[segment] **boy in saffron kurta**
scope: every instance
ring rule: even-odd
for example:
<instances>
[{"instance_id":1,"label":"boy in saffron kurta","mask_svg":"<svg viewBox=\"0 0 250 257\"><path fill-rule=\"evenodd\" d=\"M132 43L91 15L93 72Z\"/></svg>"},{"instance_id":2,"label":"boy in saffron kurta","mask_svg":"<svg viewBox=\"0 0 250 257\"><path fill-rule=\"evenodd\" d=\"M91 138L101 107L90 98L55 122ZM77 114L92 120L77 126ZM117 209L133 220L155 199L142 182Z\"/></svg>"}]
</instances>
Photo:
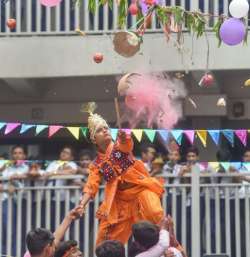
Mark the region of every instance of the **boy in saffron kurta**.
<instances>
[{"instance_id":1,"label":"boy in saffron kurta","mask_svg":"<svg viewBox=\"0 0 250 257\"><path fill-rule=\"evenodd\" d=\"M84 209L91 198L94 198L99 188L102 178L106 181L105 190L105 195L104 200L97 212L97 217L100 221L99 230L97 240L97 244L105 240L111 239L118 240L125 244L128 240L131 234L131 229L133 224L140 220L147 220L157 224L163 219L163 210L161 205L160 198L164 191L162 184L154 178L150 177L148 172L141 161L135 159L132 154L133 146L133 142L130 136L123 131L119 131L117 142L113 143L107 123L99 115L90 113L89 122L89 130L91 139L98 149L98 154L96 159L89 167L90 172L88 180L84 189L84 194L81 203Z\"/></svg>"}]
</instances>

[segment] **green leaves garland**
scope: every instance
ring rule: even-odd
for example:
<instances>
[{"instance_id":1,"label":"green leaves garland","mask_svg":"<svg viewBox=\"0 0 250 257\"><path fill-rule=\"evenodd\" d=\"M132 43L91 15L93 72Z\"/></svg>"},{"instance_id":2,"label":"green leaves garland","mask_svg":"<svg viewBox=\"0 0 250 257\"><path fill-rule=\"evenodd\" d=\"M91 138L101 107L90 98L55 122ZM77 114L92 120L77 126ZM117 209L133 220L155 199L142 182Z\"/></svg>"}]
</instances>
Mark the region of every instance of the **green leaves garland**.
<instances>
[{"instance_id":1,"label":"green leaves garland","mask_svg":"<svg viewBox=\"0 0 250 257\"><path fill-rule=\"evenodd\" d=\"M154 11L159 22L165 30L164 29L165 34L170 34L171 30L169 29L171 21L171 16L174 21L175 25L181 30L177 33L182 34L183 29L187 30L198 38L204 35L206 30L206 26L209 22L211 17L216 17L217 19L213 27L213 30L218 40L218 45L221 46L221 39L219 34L220 28L222 24L227 17L223 15L218 16L214 16L210 14L206 14L199 11L188 11L179 6L165 6L157 5L149 9L148 13L143 17L140 7L137 17L137 21L141 21L137 24L137 28L146 21L147 17L153 13ZM118 7L118 24L119 28L123 28L126 23L127 18L128 14L128 0L98 0L99 5L103 5L108 4L110 9L114 8L113 7L113 1L117 1ZM96 5L97 0L88 0L88 4L89 11L95 14L97 6ZM82 2L87 0L72 0L77 4L81 4ZM246 33L245 43L247 41L247 37L248 33ZM139 4L137 0L138 6L139 8ZM246 28L247 30L247 23Z\"/></svg>"}]
</instances>

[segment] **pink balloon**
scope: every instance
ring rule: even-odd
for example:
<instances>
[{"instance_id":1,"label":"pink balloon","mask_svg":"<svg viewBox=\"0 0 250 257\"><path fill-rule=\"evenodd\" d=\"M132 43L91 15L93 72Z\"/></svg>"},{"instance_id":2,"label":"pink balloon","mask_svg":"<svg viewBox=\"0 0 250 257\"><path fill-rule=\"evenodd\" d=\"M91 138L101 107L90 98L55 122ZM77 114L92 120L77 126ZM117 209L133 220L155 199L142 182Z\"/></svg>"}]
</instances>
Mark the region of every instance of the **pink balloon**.
<instances>
[{"instance_id":1,"label":"pink balloon","mask_svg":"<svg viewBox=\"0 0 250 257\"><path fill-rule=\"evenodd\" d=\"M48 7L53 7L58 5L63 0L40 0L40 4L45 6Z\"/></svg>"}]
</instances>

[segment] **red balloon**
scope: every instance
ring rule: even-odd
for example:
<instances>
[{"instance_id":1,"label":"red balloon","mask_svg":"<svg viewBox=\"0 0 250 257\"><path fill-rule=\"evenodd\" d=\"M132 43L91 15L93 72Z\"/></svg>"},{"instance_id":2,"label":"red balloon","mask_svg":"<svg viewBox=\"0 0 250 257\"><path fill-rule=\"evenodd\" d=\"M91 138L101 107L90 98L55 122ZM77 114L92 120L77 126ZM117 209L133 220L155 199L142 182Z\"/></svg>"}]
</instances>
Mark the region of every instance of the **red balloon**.
<instances>
[{"instance_id":1,"label":"red balloon","mask_svg":"<svg viewBox=\"0 0 250 257\"><path fill-rule=\"evenodd\" d=\"M6 25L7 23L8 28L12 30L15 29L16 25L16 20L12 18L10 18L9 20L8 18Z\"/></svg>"},{"instance_id":2,"label":"red balloon","mask_svg":"<svg viewBox=\"0 0 250 257\"><path fill-rule=\"evenodd\" d=\"M139 10L138 9L137 4L136 3L132 3L131 5L130 3L129 10L129 11L131 15L137 15Z\"/></svg>"}]
</instances>

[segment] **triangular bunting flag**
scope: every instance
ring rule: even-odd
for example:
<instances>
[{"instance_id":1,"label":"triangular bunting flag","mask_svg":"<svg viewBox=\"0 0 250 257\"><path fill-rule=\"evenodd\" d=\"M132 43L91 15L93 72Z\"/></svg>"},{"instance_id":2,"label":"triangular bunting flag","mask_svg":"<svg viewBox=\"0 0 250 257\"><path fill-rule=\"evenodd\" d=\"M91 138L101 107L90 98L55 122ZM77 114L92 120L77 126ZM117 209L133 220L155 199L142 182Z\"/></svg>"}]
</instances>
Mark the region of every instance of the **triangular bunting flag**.
<instances>
[{"instance_id":1,"label":"triangular bunting flag","mask_svg":"<svg viewBox=\"0 0 250 257\"><path fill-rule=\"evenodd\" d=\"M223 135L224 135L231 144L233 147L234 145L234 135L233 130L222 130Z\"/></svg>"},{"instance_id":2,"label":"triangular bunting flag","mask_svg":"<svg viewBox=\"0 0 250 257\"><path fill-rule=\"evenodd\" d=\"M80 130L79 129L81 128L77 127L67 127L67 128L76 139L79 140L79 136Z\"/></svg>"},{"instance_id":3,"label":"triangular bunting flag","mask_svg":"<svg viewBox=\"0 0 250 257\"><path fill-rule=\"evenodd\" d=\"M196 132L204 147L206 147L207 143L207 131L205 130L196 130Z\"/></svg>"},{"instance_id":4,"label":"triangular bunting flag","mask_svg":"<svg viewBox=\"0 0 250 257\"><path fill-rule=\"evenodd\" d=\"M179 145L181 145L183 134L183 130L172 130L171 133L174 138L178 144Z\"/></svg>"},{"instance_id":5,"label":"triangular bunting flag","mask_svg":"<svg viewBox=\"0 0 250 257\"><path fill-rule=\"evenodd\" d=\"M31 128L35 126L36 125L22 124L21 127L20 134L23 134L24 133Z\"/></svg>"},{"instance_id":6,"label":"triangular bunting flag","mask_svg":"<svg viewBox=\"0 0 250 257\"><path fill-rule=\"evenodd\" d=\"M87 138L88 128L89 127L81 127L81 129L80 127L81 131L85 138Z\"/></svg>"},{"instance_id":7,"label":"triangular bunting flag","mask_svg":"<svg viewBox=\"0 0 250 257\"><path fill-rule=\"evenodd\" d=\"M118 129L113 129L109 130L111 131L111 136L114 141L117 139Z\"/></svg>"},{"instance_id":8,"label":"triangular bunting flag","mask_svg":"<svg viewBox=\"0 0 250 257\"><path fill-rule=\"evenodd\" d=\"M215 171L217 172L219 169L219 162L209 162L209 166Z\"/></svg>"},{"instance_id":9,"label":"triangular bunting flag","mask_svg":"<svg viewBox=\"0 0 250 257\"><path fill-rule=\"evenodd\" d=\"M208 130L208 132L210 136L216 145L220 144L219 143L220 137L220 131L218 130Z\"/></svg>"},{"instance_id":10,"label":"triangular bunting flag","mask_svg":"<svg viewBox=\"0 0 250 257\"><path fill-rule=\"evenodd\" d=\"M132 132L134 136L135 136L139 143L140 142L141 142L142 137L143 133L143 130L141 129L133 129Z\"/></svg>"},{"instance_id":11,"label":"triangular bunting flag","mask_svg":"<svg viewBox=\"0 0 250 257\"><path fill-rule=\"evenodd\" d=\"M63 128L63 126L57 125L51 125L53 126L49 126L49 133L48 137L51 137L56 133L62 128Z\"/></svg>"},{"instance_id":12,"label":"triangular bunting flag","mask_svg":"<svg viewBox=\"0 0 250 257\"><path fill-rule=\"evenodd\" d=\"M183 132L191 144L195 143L194 142L194 137L195 131L193 130L184 130L184 132Z\"/></svg>"},{"instance_id":13,"label":"triangular bunting flag","mask_svg":"<svg viewBox=\"0 0 250 257\"><path fill-rule=\"evenodd\" d=\"M131 129L123 129L122 128L123 132L124 130L127 135L131 135Z\"/></svg>"},{"instance_id":14,"label":"triangular bunting flag","mask_svg":"<svg viewBox=\"0 0 250 257\"><path fill-rule=\"evenodd\" d=\"M7 123L7 125L5 129L5 135L6 135L10 133L17 128L20 124L21 123Z\"/></svg>"},{"instance_id":15,"label":"triangular bunting flag","mask_svg":"<svg viewBox=\"0 0 250 257\"><path fill-rule=\"evenodd\" d=\"M228 170L231 165L231 163L229 162L220 162L220 164L227 172Z\"/></svg>"},{"instance_id":16,"label":"triangular bunting flag","mask_svg":"<svg viewBox=\"0 0 250 257\"><path fill-rule=\"evenodd\" d=\"M245 146L247 145L247 130L236 130L235 132L236 136L240 139L241 143Z\"/></svg>"},{"instance_id":17,"label":"triangular bunting flag","mask_svg":"<svg viewBox=\"0 0 250 257\"><path fill-rule=\"evenodd\" d=\"M0 124L0 130L7 124L2 122Z\"/></svg>"},{"instance_id":18,"label":"triangular bunting flag","mask_svg":"<svg viewBox=\"0 0 250 257\"><path fill-rule=\"evenodd\" d=\"M237 170L240 170L242 166L242 163L240 162L233 162L232 161L231 166Z\"/></svg>"},{"instance_id":19,"label":"triangular bunting flag","mask_svg":"<svg viewBox=\"0 0 250 257\"><path fill-rule=\"evenodd\" d=\"M166 142L168 139L169 132L166 130L157 130L157 131L160 135L163 141Z\"/></svg>"},{"instance_id":20,"label":"triangular bunting flag","mask_svg":"<svg viewBox=\"0 0 250 257\"><path fill-rule=\"evenodd\" d=\"M243 165L246 170L246 172L249 172L250 170L250 162L246 162L242 163L242 167Z\"/></svg>"},{"instance_id":21,"label":"triangular bunting flag","mask_svg":"<svg viewBox=\"0 0 250 257\"><path fill-rule=\"evenodd\" d=\"M40 134L44 129L48 128L48 125L36 125L36 135Z\"/></svg>"},{"instance_id":22,"label":"triangular bunting flag","mask_svg":"<svg viewBox=\"0 0 250 257\"><path fill-rule=\"evenodd\" d=\"M151 142L152 143L153 143L155 138L156 132L157 131L149 129L145 129L143 130Z\"/></svg>"}]
</instances>

